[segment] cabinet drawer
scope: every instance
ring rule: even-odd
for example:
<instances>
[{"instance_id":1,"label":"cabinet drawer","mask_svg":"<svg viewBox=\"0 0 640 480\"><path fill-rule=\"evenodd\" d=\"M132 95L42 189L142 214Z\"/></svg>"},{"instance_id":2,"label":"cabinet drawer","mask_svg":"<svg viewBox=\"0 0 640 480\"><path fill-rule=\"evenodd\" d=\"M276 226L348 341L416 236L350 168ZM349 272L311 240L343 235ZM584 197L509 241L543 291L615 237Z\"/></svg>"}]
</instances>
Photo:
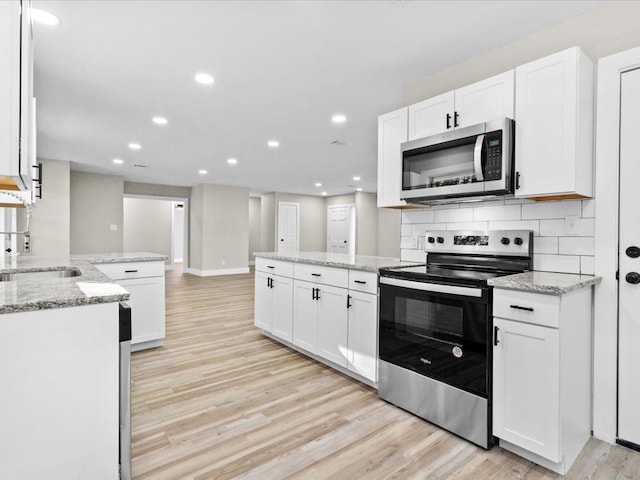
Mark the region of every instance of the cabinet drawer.
<instances>
[{"instance_id":1,"label":"cabinet drawer","mask_svg":"<svg viewBox=\"0 0 640 480\"><path fill-rule=\"evenodd\" d=\"M377 294L378 275L376 273L359 271L353 270L349 270L349 289L366 293Z\"/></svg>"},{"instance_id":2,"label":"cabinet drawer","mask_svg":"<svg viewBox=\"0 0 640 480\"><path fill-rule=\"evenodd\" d=\"M255 270L272 274L277 275L288 277L293 277L293 263L285 261L268 259L269 258L261 258L259 257L255 259Z\"/></svg>"},{"instance_id":3,"label":"cabinet drawer","mask_svg":"<svg viewBox=\"0 0 640 480\"><path fill-rule=\"evenodd\" d=\"M345 269L334 268L307 264L296 263L294 266L294 278L318 284L332 285L338 287L347 288L349 282L348 279L348 271Z\"/></svg>"},{"instance_id":4,"label":"cabinet drawer","mask_svg":"<svg viewBox=\"0 0 640 480\"><path fill-rule=\"evenodd\" d=\"M560 304L560 296L556 295L542 294L510 290L494 289L493 312L494 316L528 323L538 325L559 328Z\"/></svg>"},{"instance_id":5,"label":"cabinet drawer","mask_svg":"<svg viewBox=\"0 0 640 480\"><path fill-rule=\"evenodd\" d=\"M133 278L155 277L164 276L164 262L160 261L151 261L149 262L135 262L94 264L94 266L112 280L117 280Z\"/></svg>"}]
</instances>

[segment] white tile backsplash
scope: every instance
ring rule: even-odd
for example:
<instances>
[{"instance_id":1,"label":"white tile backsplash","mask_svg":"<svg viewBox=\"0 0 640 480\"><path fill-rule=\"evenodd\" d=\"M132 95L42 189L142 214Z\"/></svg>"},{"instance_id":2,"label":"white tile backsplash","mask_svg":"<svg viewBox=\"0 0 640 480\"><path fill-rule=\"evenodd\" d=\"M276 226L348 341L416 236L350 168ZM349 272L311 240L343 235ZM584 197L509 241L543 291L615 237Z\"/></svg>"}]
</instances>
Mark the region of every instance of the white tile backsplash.
<instances>
[{"instance_id":1,"label":"white tile backsplash","mask_svg":"<svg viewBox=\"0 0 640 480\"><path fill-rule=\"evenodd\" d=\"M473 221L473 208L459 208L457 209L437 210L433 213L435 213L435 222L446 223L450 223L469 222Z\"/></svg>"},{"instance_id":2,"label":"white tile backsplash","mask_svg":"<svg viewBox=\"0 0 640 480\"><path fill-rule=\"evenodd\" d=\"M500 230L519 229L532 230L534 237L534 269L539 270L572 273L594 274L594 250L595 199L535 202L521 199L500 199L494 201L478 203L463 203L433 206L427 209L406 211L402 212L401 249L401 259L406 260L425 262L425 254L423 250L424 232L430 230ZM577 233L571 235L567 232L565 216L578 216L578 224Z\"/></svg>"},{"instance_id":3,"label":"white tile backsplash","mask_svg":"<svg viewBox=\"0 0 640 480\"><path fill-rule=\"evenodd\" d=\"M528 204L524 204L521 206L522 210L522 219L541 219L564 218L569 215L574 215L581 216L582 204L580 200L569 200L567 201L547 201Z\"/></svg>"}]
</instances>

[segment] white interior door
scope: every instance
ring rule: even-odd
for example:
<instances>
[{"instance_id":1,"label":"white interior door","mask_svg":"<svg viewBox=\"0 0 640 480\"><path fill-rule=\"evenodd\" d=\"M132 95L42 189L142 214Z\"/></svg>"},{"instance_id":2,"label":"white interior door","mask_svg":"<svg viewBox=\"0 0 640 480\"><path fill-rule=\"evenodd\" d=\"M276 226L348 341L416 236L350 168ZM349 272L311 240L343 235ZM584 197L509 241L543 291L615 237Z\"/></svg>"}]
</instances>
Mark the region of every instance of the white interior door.
<instances>
[{"instance_id":1,"label":"white interior door","mask_svg":"<svg viewBox=\"0 0 640 480\"><path fill-rule=\"evenodd\" d=\"M620 143L619 254L619 353L618 388L618 439L640 445L640 346L640 246L640 212L637 201L637 184L636 179L640 177L640 144L637 139L640 128L640 68L621 74Z\"/></svg>"},{"instance_id":2,"label":"white interior door","mask_svg":"<svg viewBox=\"0 0 640 480\"><path fill-rule=\"evenodd\" d=\"M278 224L277 251L280 253L289 253L299 251L299 204L291 202L278 202Z\"/></svg>"},{"instance_id":3,"label":"white interior door","mask_svg":"<svg viewBox=\"0 0 640 480\"><path fill-rule=\"evenodd\" d=\"M327 208L327 252L336 253L345 253L355 255L355 207L352 205L336 205Z\"/></svg>"}]
</instances>

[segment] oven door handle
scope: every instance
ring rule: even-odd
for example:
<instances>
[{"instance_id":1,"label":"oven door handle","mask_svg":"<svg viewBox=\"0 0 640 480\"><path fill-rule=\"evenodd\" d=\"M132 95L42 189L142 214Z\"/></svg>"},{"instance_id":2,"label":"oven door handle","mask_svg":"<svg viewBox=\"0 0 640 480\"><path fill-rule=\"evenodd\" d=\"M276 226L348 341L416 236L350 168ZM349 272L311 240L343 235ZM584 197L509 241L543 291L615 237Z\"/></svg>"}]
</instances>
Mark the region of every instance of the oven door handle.
<instances>
[{"instance_id":1,"label":"oven door handle","mask_svg":"<svg viewBox=\"0 0 640 480\"><path fill-rule=\"evenodd\" d=\"M385 277L380 277L380 284L430 292L450 294L477 297L482 297L483 293L482 288L478 288L450 285L409 281L400 279Z\"/></svg>"}]
</instances>

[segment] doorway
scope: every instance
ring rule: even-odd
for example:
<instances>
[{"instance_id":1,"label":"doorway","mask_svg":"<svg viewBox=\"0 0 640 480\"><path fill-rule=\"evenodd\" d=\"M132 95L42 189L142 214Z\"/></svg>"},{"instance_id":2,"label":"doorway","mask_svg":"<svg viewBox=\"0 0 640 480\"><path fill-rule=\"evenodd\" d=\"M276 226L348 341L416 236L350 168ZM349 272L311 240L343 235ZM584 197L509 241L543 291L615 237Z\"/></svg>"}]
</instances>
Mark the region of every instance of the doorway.
<instances>
[{"instance_id":1,"label":"doorway","mask_svg":"<svg viewBox=\"0 0 640 480\"><path fill-rule=\"evenodd\" d=\"M627 254L628 246L640 246L637 212L633 212L636 201L633 197L633 173L639 171L630 157L634 155L637 163L638 147L634 145L640 125L640 85L637 80L640 67L640 48L635 48L599 59L598 64L596 133L595 274L601 277L601 283L595 287L594 309L593 410L593 435L610 443L616 442L635 447L640 446L640 415L628 406L640 404L640 389L630 383L629 372L638 360L633 357L633 336L640 330L637 324L637 299L640 285L627 282L628 273L640 272L640 267L633 257L634 249Z\"/></svg>"},{"instance_id":2,"label":"doorway","mask_svg":"<svg viewBox=\"0 0 640 480\"><path fill-rule=\"evenodd\" d=\"M327 252L334 253L342 253L355 255L356 234L355 211L355 204L347 204L345 205L335 205L327 207Z\"/></svg>"},{"instance_id":3,"label":"doorway","mask_svg":"<svg viewBox=\"0 0 640 480\"><path fill-rule=\"evenodd\" d=\"M187 268L188 254L188 231L186 219L188 218L188 199L140 195L125 195L123 201L123 247L125 251L136 252L149 252L166 255L168 259L165 265L168 270L177 266Z\"/></svg>"},{"instance_id":4,"label":"doorway","mask_svg":"<svg viewBox=\"0 0 640 480\"><path fill-rule=\"evenodd\" d=\"M299 251L299 213L300 207L299 203L278 201L277 240L277 249L278 253L293 253Z\"/></svg>"}]
</instances>

